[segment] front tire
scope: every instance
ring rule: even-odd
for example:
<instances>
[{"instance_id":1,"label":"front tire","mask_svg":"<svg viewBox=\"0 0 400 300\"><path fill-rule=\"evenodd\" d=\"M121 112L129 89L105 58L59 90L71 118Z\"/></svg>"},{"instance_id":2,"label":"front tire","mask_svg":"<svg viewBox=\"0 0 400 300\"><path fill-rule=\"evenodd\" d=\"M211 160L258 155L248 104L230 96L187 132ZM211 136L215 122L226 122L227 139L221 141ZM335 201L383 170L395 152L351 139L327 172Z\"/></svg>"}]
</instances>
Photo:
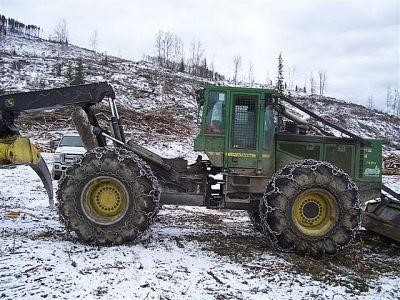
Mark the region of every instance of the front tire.
<instances>
[{"instance_id":1,"label":"front tire","mask_svg":"<svg viewBox=\"0 0 400 300\"><path fill-rule=\"evenodd\" d=\"M319 258L328 255L334 255L338 251L352 242L360 226L361 220L360 216L361 212L359 199L358 188L345 172L326 162L317 161L308 159L287 165L276 173L267 186L260 204L260 213L263 232L277 245L282 249Z\"/></svg>"},{"instance_id":2,"label":"front tire","mask_svg":"<svg viewBox=\"0 0 400 300\"><path fill-rule=\"evenodd\" d=\"M88 152L79 159L74 165L67 169L65 175L60 180L57 194L58 200L58 209L61 220L69 231L74 231L81 241L98 245L114 245L133 241L140 237L153 222L158 211L159 201L158 183L151 170L141 159L134 154L124 149L116 148L100 147Z\"/></svg>"}]
</instances>

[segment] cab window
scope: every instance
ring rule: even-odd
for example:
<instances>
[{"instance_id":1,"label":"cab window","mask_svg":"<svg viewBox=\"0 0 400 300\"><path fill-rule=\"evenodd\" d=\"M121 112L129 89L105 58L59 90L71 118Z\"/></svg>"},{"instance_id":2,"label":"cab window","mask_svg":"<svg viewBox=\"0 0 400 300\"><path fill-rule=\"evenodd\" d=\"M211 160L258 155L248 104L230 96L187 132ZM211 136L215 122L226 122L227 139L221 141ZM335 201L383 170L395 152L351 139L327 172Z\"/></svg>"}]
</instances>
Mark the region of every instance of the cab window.
<instances>
[{"instance_id":1,"label":"cab window","mask_svg":"<svg viewBox=\"0 0 400 300\"><path fill-rule=\"evenodd\" d=\"M205 130L207 133L224 134L225 118L224 116L226 96L224 92L211 91L209 95L207 111L205 126Z\"/></svg>"},{"instance_id":2,"label":"cab window","mask_svg":"<svg viewBox=\"0 0 400 300\"><path fill-rule=\"evenodd\" d=\"M269 105L265 108L264 123L264 138L263 149L268 150L272 150L273 148L273 143L275 130L274 117L273 111L271 105Z\"/></svg>"},{"instance_id":3,"label":"cab window","mask_svg":"<svg viewBox=\"0 0 400 300\"><path fill-rule=\"evenodd\" d=\"M256 147L256 122L257 110L258 96L254 95L235 95L233 100L234 100L233 114L232 131L232 148L255 149Z\"/></svg>"}]
</instances>

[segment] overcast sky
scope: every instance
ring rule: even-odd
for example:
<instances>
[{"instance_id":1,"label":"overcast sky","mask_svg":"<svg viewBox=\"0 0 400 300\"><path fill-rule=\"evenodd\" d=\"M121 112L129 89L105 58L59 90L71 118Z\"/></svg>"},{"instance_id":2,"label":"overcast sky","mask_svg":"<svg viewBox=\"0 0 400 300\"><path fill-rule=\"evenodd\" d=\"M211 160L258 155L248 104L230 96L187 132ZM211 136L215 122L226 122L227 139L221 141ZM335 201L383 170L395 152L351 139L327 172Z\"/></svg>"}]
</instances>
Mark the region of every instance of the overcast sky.
<instances>
[{"instance_id":1,"label":"overcast sky","mask_svg":"<svg viewBox=\"0 0 400 300\"><path fill-rule=\"evenodd\" d=\"M241 76L246 80L250 62L254 65L256 81L265 82L269 76L275 82L277 74L277 57L281 51L285 68L285 80L294 69L294 84L309 87L310 73L317 77L319 70L325 70L327 75L327 95L359 103L366 104L370 94L374 99L374 108L385 109L387 85L399 87L400 78L399 47L399 0L249 0L245 1L225 0L113 0L0 0L0 14L15 18L24 23L37 25L44 29L42 37L48 38L59 20L66 19L70 43L89 48L90 36L97 30L99 51L129 59L139 60L146 54L155 54L155 37L158 30L171 31L182 39L188 52L191 41L199 40L205 48L208 62L213 60L216 70L231 78L233 74L233 56L242 56Z\"/></svg>"}]
</instances>

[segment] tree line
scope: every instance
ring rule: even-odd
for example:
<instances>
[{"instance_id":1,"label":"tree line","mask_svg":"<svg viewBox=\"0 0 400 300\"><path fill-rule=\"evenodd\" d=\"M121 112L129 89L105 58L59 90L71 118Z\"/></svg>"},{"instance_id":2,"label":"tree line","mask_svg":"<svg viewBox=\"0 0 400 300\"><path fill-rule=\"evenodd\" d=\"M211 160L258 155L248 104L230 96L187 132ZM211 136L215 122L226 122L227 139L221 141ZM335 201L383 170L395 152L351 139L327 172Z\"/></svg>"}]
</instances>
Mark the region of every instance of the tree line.
<instances>
[{"instance_id":1,"label":"tree line","mask_svg":"<svg viewBox=\"0 0 400 300\"><path fill-rule=\"evenodd\" d=\"M4 34L4 36L8 32L10 32L28 35L28 36L39 37L41 30L42 29L38 26L29 24L30 25L27 25L17 20L12 18L8 18L4 15L0 15L0 33Z\"/></svg>"},{"instance_id":2,"label":"tree line","mask_svg":"<svg viewBox=\"0 0 400 300\"><path fill-rule=\"evenodd\" d=\"M216 81L226 80L225 76L215 71L214 61L208 62L206 56L206 51L202 44L199 40L193 40L190 44L189 48L185 50L185 45L179 36L172 32L168 31L159 30L156 35L155 40L155 55L147 55L143 58L149 62L154 63L163 68L168 69L174 72L181 72ZM306 77L303 85L294 84L295 67L289 68L287 78L284 77L284 66L282 53L278 55L277 74L275 84L271 79L267 78L266 85L274 87L281 91L286 90L306 93L323 96L326 93L328 76L326 70L319 70L316 78L312 71L307 79ZM41 30L40 26L32 25L27 25L13 18L8 18L4 15L0 14L0 34L5 34L11 32L35 37L39 37ZM400 95L399 88L387 87L386 107L386 111L400 116ZM49 36L49 41L55 42L66 45L68 44L68 31L65 19L60 19L57 23L51 36ZM81 57L74 73L69 65L66 76L71 84L78 84L83 83L83 67ZM233 56L233 75L232 80L235 85L239 83L239 74L241 69L242 59L240 55ZM250 60L248 68L247 84L252 87L255 81L254 72L254 66ZM89 41L91 49L96 52L98 37L97 30L95 30L91 36ZM367 103L368 108L373 108L374 99L372 95L369 95ZM59 75L61 69L58 65L56 73ZM107 54L104 59L107 61Z\"/></svg>"},{"instance_id":3,"label":"tree line","mask_svg":"<svg viewBox=\"0 0 400 300\"><path fill-rule=\"evenodd\" d=\"M288 69L288 73L287 80L285 80L284 75L284 69L282 53L280 53L278 57L278 73L275 86L278 90L282 91L286 89L293 90L297 92L309 93L311 95L318 95L322 96L325 94L327 87L327 80L328 78L326 70L320 69L318 72L318 76L316 79L312 71L307 79L306 75L304 85L294 85L294 80L296 68L294 67Z\"/></svg>"},{"instance_id":4,"label":"tree line","mask_svg":"<svg viewBox=\"0 0 400 300\"><path fill-rule=\"evenodd\" d=\"M4 15L0 14L0 34L6 35L8 31L9 32L26 35L34 37L39 37L42 30L40 26L32 25L31 24L27 25L13 18L8 18ZM67 24L65 19L60 19L55 26L54 31L53 29L53 34L49 36L48 40L54 42L64 44L68 44L68 35Z\"/></svg>"},{"instance_id":5,"label":"tree line","mask_svg":"<svg viewBox=\"0 0 400 300\"><path fill-rule=\"evenodd\" d=\"M211 80L224 80L225 78L223 75L215 71L214 62L209 63L206 57L204 48L202 44L198 39L191 42L188 51L188 57L186 57L184 42L174 32L159 30L156 35L155 40L155 56L147 55L144 57L146 61L157 64L159 66L175 72L182 72L197 76Z\"/></svg>"}]
</instances>

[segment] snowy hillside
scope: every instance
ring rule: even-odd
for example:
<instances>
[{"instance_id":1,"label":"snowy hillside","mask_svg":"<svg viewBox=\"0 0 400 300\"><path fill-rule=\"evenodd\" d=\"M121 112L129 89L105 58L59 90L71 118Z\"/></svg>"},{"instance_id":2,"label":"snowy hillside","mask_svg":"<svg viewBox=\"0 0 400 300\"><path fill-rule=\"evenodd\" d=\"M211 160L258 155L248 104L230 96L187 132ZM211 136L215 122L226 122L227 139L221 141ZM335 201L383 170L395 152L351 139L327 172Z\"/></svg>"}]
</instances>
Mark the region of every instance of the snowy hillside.
<instances>
[{"instance_id":1,"label":"snowy hillside","mask_svg":"<svg viewBox=\"0 0 400 300\"><path fill-rule=\"evenodd\" d=\"M156 140L161 136L163 141L171 141L176 140L176 135L185 140L192 138L197 130L196 121L197 114L194 93L196 89L206 84L204 79L181 73L174 73L145 62L134 62L101 54L71 45L62 45L37 38L9 33L0 40L0 92L13 92L64 86L69 82L66 76L69 67L75 68L78 58L82 58L86 82L108 81L116 91L118 102L127 110L122 110L122 116L127 127L127 131L137 140L145 139L149 143L149 132ZM325 97L313 97L297 93L293 97L301 104L325 117L330 121L364 137L372 137L382 139L386 145L386 149L400 149L400 118L363 107L363 106ZM60 127L65 128L65 119L57 127L57 120L51 112L43 117L34 115L22 116L20 122L26 125L33 119L36 124L44 120L54 119L55 124L45 124L46 128L56 129ZM35 127L21 128L35 134ZM40 130L36 130L36 134L41 134Z\"/></svg>"},{"instance_id":2,"label":"snowy hillside","mask_svg":"<svg viewBox=\"0 0 400 300\"><path fill-rule=\"evenodd\" d=\"M386 147L386 150L393 149L400 149L400 118L393 115L386 114L373 109L369 109L361 105L346 102L332 98L327 97L321 98L317 96L313 97L307 96L298 96L296 99L298 103L306 107L310 110L325 118L327 120L343 128L347 129L351 132L360 136L368 138L377 138L382 140Z\"/></svg>"},{"instance_id":3,"label":"snowy hillside","mask_svg":"<svg viewBox=\"0 0 400 300\"><path fill-rule=\"evenodd\" d=\"M113 87L116 92L121 114L126 125L132 125L125 129L134 135L136 140L144 139L148 141L149 133L155 138L159 135L164 136L177 135L185 139L192 136L196 126L196 104L193 93L205 82L198 78L189 77L185 74L175 74L159 68L145 62L134 62L98 54L88 50L71 45L63 45L36 38L9 33L0 42L0 92L6 93L64 86L68 85L67 73L69 68L75 68L78 58L82 58L86 83L93 82L108 81ZM54 131L55 136L59 130L64 128L70 114L68 110L63 109L55 112L35 113L21 116L18 120L22 132L32 134L34 140L40 140L37 136L43 136L44 131ZM167 136L162 140L170 140Z\"/></svg>"},{"instance_id":4,"label":"snowy hillside","mask_svg":"<svg viewBox=\"0 0 400 300\"><path fill-rule=\"evenodd\" d=\"M144 140L151 143L151 136L157 139L161 136L163 140L170 141L176 140L175 134L186 141L193 137L197 128L196 124L197 108L194 96L195 90L207 83L203 79L182 73L174 73L145 62L133 62L115 57L111 57L71 45L62 45L37 38L9 33L0 40L0 92L5 93L64 86L68 84L66 76L69 68L75 68L78 58L82 59L86 82L108 81L116 91L118 102L127 110L122 110L122 115L126 129L137 140ZM400 149L400 118L390 115L358 105L330 98L313 97L297 93L293 97L300 103L334 123L364 137L381 138L386 145L385 150ZM57 127L57 119L65 110L55 114L51 113L35 115L24 115L19 122L23 124L21 130L32 130L31 126L41 122L41 120L54 120L49 124L41 125L41 131L50 131L65 127L65 120L68 116L62 117Z\"/></svg>"}]
</instances>

